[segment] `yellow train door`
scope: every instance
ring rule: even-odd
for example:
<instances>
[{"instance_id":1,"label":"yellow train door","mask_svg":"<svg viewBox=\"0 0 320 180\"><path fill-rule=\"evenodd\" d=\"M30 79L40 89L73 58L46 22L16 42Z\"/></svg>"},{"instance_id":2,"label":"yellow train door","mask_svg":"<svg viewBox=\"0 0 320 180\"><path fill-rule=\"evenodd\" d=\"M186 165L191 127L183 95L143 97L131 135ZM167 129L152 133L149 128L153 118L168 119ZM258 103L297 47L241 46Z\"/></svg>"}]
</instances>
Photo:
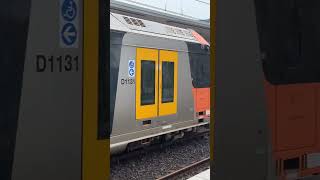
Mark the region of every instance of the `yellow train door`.
<instances>
[{"instance_id":1,"label":"yellow train door","mask_svg":"<svg viewBox=\"0 0 320 180\"><path fill-rule=\"evenodd\" d=\"M158 50L155 49L137 48L136 67L136 119L142 119L154 117L158 116Z\"/></svg>"},{"instance_id":2,"label":"yellow train door","mask_svg":"<svg viewBox=\"0 0 320 180\"><path fill-rule=\"evenodd\" d=\"M136 120L142 120L148 118L155 118L153 117L168 115L177 113L177 97L178 63L178 53L174 51L169 51L153 49L143 48L137 48L136 63Z\"/></svg>"},{"instance_id":3,"label":"yellow train door","mask_svg":"<svg viewBox=\"0 0 320 180\"><path fill-rule=\"evenodd\" d=\"M159 67L159 116L174 114L177 112L177 89L178 66L177 61L178 63L178 53L174 51L170 51L160 50Z\"/></svg>"}]
</instances>

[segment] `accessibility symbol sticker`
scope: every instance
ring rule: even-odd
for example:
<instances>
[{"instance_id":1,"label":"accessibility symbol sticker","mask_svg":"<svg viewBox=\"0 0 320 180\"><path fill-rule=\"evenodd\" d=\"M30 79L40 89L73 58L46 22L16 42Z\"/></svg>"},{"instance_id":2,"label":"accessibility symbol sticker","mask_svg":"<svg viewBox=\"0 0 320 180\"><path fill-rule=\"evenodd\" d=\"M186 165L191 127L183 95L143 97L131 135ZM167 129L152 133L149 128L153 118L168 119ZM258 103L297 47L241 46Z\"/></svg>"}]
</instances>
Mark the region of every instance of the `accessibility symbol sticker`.
<instances>
[{"instance_id":1,"label":"accessibility symbol sticker","mask_svg":"<svg viewBox=\"0 0 320 180\"><path fill-rule=\"evenodd\" d=\"M62 17L63 17L65 21L69 21L69 22L74 20L76 18L77 14L77 6L74 0L65 0L62 5L61 9Z\"/></svg>"},{"instance_id":2,"label":"accessibility symbol sticker","mask_svg":"<svg viewBox=\"0 0 320 180\"><path fill-rule=\"evenodd\" d=\"M77 32L76 28L73 24L69 23L67 23L67 25L66 23L62 29L61 34L62 39L64 43L65 44L69 46L74 44L77 38Z\"/></svg>"},{"instance_id":3,"label":"accessibility symbol sticker","mask_svg":"<svg viewBox=\"0 0 320 180\"><path fill-rule=\"evenodd\" d=\"M134 77L135 75L135 61L133 60L129 60L128 65L128 73L129 77Z\"/></svg>"},{"instance_id":4,"label":"accessibility symbol sticker","mask_svg":"<svg viewBox=\"0 0 320 180\"><path fill-rule=\"evenodd\" d=\"M134 68L134 62L135 61L131 60L129 62L129 68Z\"/></svg>"}]
</instances>

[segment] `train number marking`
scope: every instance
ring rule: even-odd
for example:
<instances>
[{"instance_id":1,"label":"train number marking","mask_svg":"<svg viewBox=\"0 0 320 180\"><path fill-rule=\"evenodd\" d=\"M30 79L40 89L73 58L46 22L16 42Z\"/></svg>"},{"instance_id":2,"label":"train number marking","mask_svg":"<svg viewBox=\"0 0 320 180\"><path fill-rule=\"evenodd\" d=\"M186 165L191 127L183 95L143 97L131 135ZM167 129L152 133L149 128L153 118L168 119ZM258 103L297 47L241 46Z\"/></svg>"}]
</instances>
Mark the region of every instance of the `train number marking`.
<instances>
[{"instance_id":1,"label":"train number marking","mask_svg":"<svg viewBox=\"0 0 320 180\"><path fill-rule=\"evenodd\" d=\"M121 85L128 85L135 84L135 79L128 78L126 79L121 79Z\"/></svg>"},{"instance_id":2,"label":"train number marking","mask_svg":"<svg viewBox=\"0 0 320 180\"><path fill-rule=\"evenodd\" d=\"M69 72L73 71L74 72L78 72L79 70L79 57L77 56L66 55L62 56L53 56L37 55L36 58L36 72Z\"/></svg>"}]
</instances>

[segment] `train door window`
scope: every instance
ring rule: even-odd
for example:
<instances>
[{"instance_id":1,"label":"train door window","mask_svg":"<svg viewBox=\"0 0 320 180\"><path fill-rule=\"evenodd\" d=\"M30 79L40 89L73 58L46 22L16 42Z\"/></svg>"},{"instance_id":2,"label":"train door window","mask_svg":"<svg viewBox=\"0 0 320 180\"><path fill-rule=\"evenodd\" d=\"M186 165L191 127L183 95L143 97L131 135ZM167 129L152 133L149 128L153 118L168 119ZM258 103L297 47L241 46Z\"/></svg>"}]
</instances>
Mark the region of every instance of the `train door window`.
<instances>
[{"instance_id":1,"label":"train door window","mask_svg":"<svg viewBox=\"0 0 320 180\"><path fill-rule=\"evenodd\" d=\"M174 100L174 62L162 62L162 97L161 101L162 103L166 103L173 102Z\"/></svg>"},{"instance_id":2,"label":"train door window","mask_svg":"<svg viewBox=\"0 0 320 180\"><path fill-rule=\"evenodd\" d=\"M136 59L136 119L141 120L146 118L150 118L158 116L158 50L154 49L141 48L137 48Z\"/></svg>"},{"instance_id":3,"label":"train door window","mask_svg":"<svg viewBox=\"0 0 320 180\"><path fill-rule=\"evenodd\" d=\"M142 60L141 63L141 105L150 105L155 104L155 63L154 61Z\"/></svg>"},{"instance_id":4,"label":"train door window","mask_svg":"<svg viewBox=\"0 0 320 180\"><path fill-rule=\"evenodd\" d=\"M159 116L174 114L177 112L177 94L178 62L178 53L174 51L167 51L161 50L159 54L160 54L159 65Z\"/></svg>"}]
</instances>

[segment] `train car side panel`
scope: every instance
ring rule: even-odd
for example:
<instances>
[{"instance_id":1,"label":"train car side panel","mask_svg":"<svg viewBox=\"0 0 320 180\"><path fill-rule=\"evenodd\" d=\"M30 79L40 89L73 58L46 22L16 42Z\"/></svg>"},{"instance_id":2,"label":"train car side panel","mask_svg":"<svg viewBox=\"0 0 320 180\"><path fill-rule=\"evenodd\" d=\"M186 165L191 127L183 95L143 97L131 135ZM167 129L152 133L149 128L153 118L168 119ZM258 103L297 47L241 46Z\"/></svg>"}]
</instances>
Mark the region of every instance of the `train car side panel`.
<instances>
[{"instance_id":1,"label":"train car side panel","mask_svg":"<svg viewBox=\"0 0 320 180\"><path fill-rule=\"evenodd\" d=\"M189 55L188 54L188 48L185 42L134 34L128 33L124 37L122 44L121 57L119 70L118 87L116 95L113 130L111 141L111 147L116 144L136 140L140 138L161 134L183 128L200 125L195 121L194 102L192 94L192 85ZM135 108L136 86L140 86L137 82L137 76L129 78L128 75L128 64L129 60L136 60L136 48L147 48L158 49L159 51L164 50L177 51L178 60L177 65L177 100L177 113L163 116L159 116L152 118L145 118L136 122L135 114L136 110Z\"/></svg>"}]
</instances>

